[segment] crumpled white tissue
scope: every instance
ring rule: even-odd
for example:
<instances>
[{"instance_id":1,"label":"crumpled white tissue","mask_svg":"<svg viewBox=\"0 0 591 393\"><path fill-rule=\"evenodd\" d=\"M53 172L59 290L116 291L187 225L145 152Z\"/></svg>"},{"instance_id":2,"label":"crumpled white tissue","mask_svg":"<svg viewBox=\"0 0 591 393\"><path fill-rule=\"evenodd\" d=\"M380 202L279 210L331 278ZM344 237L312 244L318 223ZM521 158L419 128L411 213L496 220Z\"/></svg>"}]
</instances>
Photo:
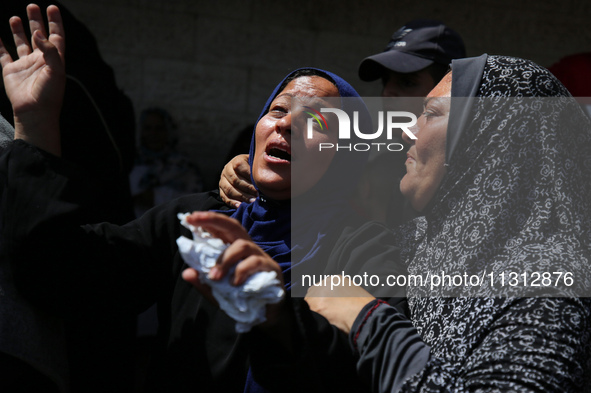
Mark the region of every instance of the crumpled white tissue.
<instances>
[{"instance_id":1,"label":"crumpled white tissue","mask_svg":"<svg viewBox=\"0 0 591 393\"><path fill-rule=\"evenodd\" d=\"M210 286L214 297L218 302L221 309L237 322L235 327L237 332L241 333L250 331L251 327L266 321L266 304L276 304L284 297L284 290L279 286L280 282L277 278L276 272L258 272L248 278L242 285L234 286L229 281L234 269L219 281L210 280L208 276L210 269L215 265L220 254L229 246L220 239L212 237L208 232L199 227L195 227L187 223L186 218L190 213L179 213L177 216L183 225L193 233L193 240L181 236L176 240L180 253L184 261L190 266L199 272L200 281Z\"/></svg>"}]
</instances>

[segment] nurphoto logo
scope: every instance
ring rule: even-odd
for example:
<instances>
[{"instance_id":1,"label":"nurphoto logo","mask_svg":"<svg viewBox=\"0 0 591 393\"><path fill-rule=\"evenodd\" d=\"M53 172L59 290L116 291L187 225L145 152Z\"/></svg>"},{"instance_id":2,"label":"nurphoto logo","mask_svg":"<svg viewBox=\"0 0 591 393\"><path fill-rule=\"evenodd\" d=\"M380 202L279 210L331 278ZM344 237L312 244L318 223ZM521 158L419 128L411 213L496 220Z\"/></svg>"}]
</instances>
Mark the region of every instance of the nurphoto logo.
<instances>
[{"instance_id":1,"label":"nurphoto logo","mask_svg":"<svg viewBox=\"0 0 591 393\"><path fill-rule=\"evenodd\" d=\"M341 109L335 108L320 108L320 111L314 109L305 105L305 112L311 116L307 120L307 139L313 139L314 123L318 124L322 130L328 130L328 125L325 118L321 113L331 113L335 114L338 120L338 136L339 142L345 142L351 139L352 131L357 138L364 140L375 140L381 137L385 130L387 140L392 141L394 133L393 130L401 130L412 140L418 139L409 128L416 126L417 118L415 114L405 111L378 111L378 126L376 132L366 133L359 129L359 115L358 111L353 111L353 120L351 121L348 113ZM377 149L384 148L390 151L401 151L405 147L400 143L386 143L382 142L364 143L325 143L319 143L319 151L331 149L344 150L367 151L371 149ZM402 118L407 121L401 121Z\"/></svg>"}]
</instances>

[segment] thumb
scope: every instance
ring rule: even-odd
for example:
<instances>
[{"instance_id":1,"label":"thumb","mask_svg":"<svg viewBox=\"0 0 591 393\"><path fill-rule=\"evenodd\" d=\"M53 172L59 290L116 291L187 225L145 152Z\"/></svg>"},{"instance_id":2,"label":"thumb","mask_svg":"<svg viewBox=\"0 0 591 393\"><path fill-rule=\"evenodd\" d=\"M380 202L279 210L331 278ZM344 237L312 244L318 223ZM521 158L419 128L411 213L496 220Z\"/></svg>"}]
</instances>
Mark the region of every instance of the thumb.
<instances>
[{"instance_id":1,"label":"thumb","mask_svg":"<svg viewBox=\"0 0 591 393\"><path fill-rule=\"evenodd\" d=\"M62 59L57 49L43 34L40 30L36 30L32 35L32 39L39 50L44 54L44 58L46 63L51 69L56 70L64 70L64 65Z\"/></svg>"},{"instance_id":2,"label":"thumb","mask_svg":"<svg viewBox=\"0 0 591 393\"><path fill-rule=\"evenodd\" d=\"M208 285L201 283L198 272L192 268L186 268L182 273L182 278L186 281L191 284L209 301L214 305L218 305L218 304L213 295L211 289Z\"/></svg>"}]
</instances>

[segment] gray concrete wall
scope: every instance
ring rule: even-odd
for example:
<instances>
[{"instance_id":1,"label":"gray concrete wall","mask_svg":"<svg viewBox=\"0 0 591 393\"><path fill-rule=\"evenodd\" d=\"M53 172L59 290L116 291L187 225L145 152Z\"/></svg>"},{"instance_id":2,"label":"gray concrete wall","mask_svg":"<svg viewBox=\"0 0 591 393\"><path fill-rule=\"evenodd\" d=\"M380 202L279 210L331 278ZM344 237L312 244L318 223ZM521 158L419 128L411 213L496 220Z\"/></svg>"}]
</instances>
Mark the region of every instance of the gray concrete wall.
<instances>
[{"instance_id":1,"label":"gray concrete wall","mask_svg":"<svg viewBox=\"0 0 591 393\"><path fill-rule=\"evenodd\" d=\"M178 123L182 150L202 169L210 186L214 186L228 149L237 132L254 121L272 88L291 69L309 65L331 70L348 80L364 95L379 95L379 83L363 83L357 77L357 66L361 59L382 50L392 32L408 21L420 17L440 19L464 36L469 56L483 53L512 55L528 58L546 66L569 54L591 50L591 2L584 0L492 0L473 2L456 0L390 1L311 1L289 2L265 0L258 1L148 0L63 0L63 4L94 33L104 58L114 68L119 86L132 98L137 113L148 105L162 106L171 112Z\"/></svg>"}]
</instances>

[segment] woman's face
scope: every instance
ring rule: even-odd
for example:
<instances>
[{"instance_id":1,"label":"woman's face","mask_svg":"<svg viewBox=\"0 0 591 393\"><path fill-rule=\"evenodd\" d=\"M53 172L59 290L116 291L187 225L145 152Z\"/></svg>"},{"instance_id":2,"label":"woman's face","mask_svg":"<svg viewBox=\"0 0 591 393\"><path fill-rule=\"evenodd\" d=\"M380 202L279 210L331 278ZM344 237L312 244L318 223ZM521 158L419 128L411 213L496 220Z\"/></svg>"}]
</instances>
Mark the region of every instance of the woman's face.
<instances>
[{"instance_id":1,"label":"woman's face","mask_svg":"<svg viewBox=\"0 0 591 393\"><path fill-rule=\"evenodd\" d=\"M422 211L432 199L440 185L446 170L445 165L446 136L450 110L451 84L451 72L442 79L442 80L429 94L425 100L424 110L414 129L417 140L412 140L404 134L403 138L412 145L407 154L406 166L407 174L401 179L400 187L402 194L409 199L413 207L418 211Z\"/></svg>"},{"instance_id":2,"label":"woman's face","mask_svg":"<svg viewBox=\"0 0 591 393\"><path fill-rule=\"evenodd\" d=\"M334 155L334 149L326 150L319 152L319 143L336 143L336 134L317 131L312 139L305 138L305 123L302 116L297 116L302 110L295 106L295 97L314 97L316 102L323 102L322 98L339 96L338 90L334 84L319 76L301 76L290 82L273 100L266 115L261 118L257 124L255 131L255 153L253 159L253 178L260 191L270 198L277 200L286 200L302 194L316 184L327 170ZM296 169L293 175L295 180L292 185L292 163ZM299 124L292 124L292 119L298 119ZM323 106L333 106L327 104Z\"/></svg>"}]
</instances>

